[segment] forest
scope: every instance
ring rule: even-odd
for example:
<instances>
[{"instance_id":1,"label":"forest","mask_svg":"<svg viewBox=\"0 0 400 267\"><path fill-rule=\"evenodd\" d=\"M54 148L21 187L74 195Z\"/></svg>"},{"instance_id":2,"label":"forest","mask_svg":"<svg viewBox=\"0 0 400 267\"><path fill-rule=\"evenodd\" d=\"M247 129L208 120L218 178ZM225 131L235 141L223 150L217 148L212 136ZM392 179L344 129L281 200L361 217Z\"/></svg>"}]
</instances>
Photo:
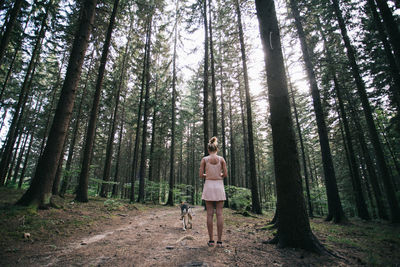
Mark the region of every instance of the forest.
<instances>
[{"instance_id":1,"label":"forest","mask_svg":"<svg viewBox=\"0 0 400 267\"><path fill-rule=\"evenodd\" d=\"M290 265L400 265L400 4L399 0L124 0L0 0L0 229L1 266L31 264L35 266L64 264L120 266L248 266L284 264ZM204 247L206 239L202 195L204 181L198 178L200 160L208 155L207 144L212 136L218 137L219 154L227 161L228 176L224 181L226 196L224 207L228 243L223 251L210 252ZM121 247L134 242L127 236L108 238L123 229L133 235L140 235L141 220L146 221L149 245L134 244L138 256L117 253L100 259L95 252L108 251L116 240L125 240ZM195 223L200 228L189 236L179 230L178 205L185 201L197 209ZM103 248L97 241L83 241L79 244L98 246L78 255L71 244L89 234L96 234L108 242ZM153 243L158 243L157 232L164 228L164 240L182 237L174 246L161 245L153 260L145 258ZM51 250L57 251L60 261L51 256ZM278 253L276 248L295 248ZM102 234L102 225L110 231ZM179 251L188 251L185 258Z\"/></svg>"}]
</instances>

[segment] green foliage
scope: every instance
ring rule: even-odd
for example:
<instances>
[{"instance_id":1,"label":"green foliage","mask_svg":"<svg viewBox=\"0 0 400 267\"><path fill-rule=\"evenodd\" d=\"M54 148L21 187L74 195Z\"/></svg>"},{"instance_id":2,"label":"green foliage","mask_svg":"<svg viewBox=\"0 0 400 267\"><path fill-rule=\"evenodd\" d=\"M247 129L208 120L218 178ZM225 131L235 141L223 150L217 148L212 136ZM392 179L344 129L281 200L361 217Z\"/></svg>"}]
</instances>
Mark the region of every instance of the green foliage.
<instances>
[{"instance_id":1,"label":"green foliage","mask_svg":"<svg viewBox=\"0 0 400 267\"><path fill-rule=\"evenodd\" d=\"M244 210L248 211L251 210L251 192L249 189L240 187L232 186L226 186L225 189L229 199L230 207L235 210Z\"/></svg>"},{"instance_id":2,"label":"green foliage","mask_svg":"<svg viewBox=\"0 0 400 267\"><path fill-rule=\"evenodd\" d=\"M188 202L191 200L191 196L193 188L193 186L184 184L176 184L174 190L175 203Z\"/></svg>"},{"instance_id":3,"label":"green foliage","mask_svg":"<svg viewBox=\"0 0 400 267\"><path fill-rule=\"evenodd\" d=\"M117 200L113 199L106 199L108 200L104 201L104 206L108 211L119 210L124 206L124 204Z\"/></svg>"}]
</instances>

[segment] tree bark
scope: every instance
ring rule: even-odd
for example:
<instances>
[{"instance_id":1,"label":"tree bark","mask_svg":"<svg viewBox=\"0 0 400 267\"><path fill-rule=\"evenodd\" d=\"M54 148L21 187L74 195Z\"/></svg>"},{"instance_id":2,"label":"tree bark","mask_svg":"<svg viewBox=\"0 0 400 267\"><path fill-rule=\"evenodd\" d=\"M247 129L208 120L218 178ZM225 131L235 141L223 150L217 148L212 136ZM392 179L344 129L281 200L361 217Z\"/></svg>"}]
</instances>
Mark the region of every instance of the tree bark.
<instances>
[{"instance_id":1,"label":"tree bark","mask_svg":"<svg viewBox=\"0 0 400 267\"><path fill-rule=\"evenodd\" d=\"M208 31L207 8L207 0L203 0L203 9L204 29L205 37L204 44L204 48L205 52L204 57L204 69L203 92L203 138L204 152L204 156L208 156L208 146L209 136L208 132L209 128L208 121L208 86L208 74L209 76L208 69L208 55L209 51L208 44Z\"/></svg>"},{"instance_id":2,"label":"tree bark","mask_svg":"<svg viewBox=\"0 0 400 267\"><path fill-rule=\"evenodd\" d=\"M324 43L325 51L328 63L330 75L331 75L333 80L334 86L339 105L339 112L338 110L339 121L341 117L342 119L344 130L344 141L345 147L348 151L349 165L351 175L353 190L355 194L357 213L360 218L369 221L370 217L365 200L362 190L360 173L359 172L359 167L357 164L348 120L348 116L345 109L344 104L342 93L342 89L337 78L335 63L333 59L332 54L328 46L328 43L319 20L319 18L316 18L318 28L322 37Z\"/></svg>"},{"instance_id":3,"label":"tree bark","mask_svg":"<svg viewBox=\"0 0 400 267\"><path fill-rule=\"evenodd\" d=\"M5 24L7 25L5 30L1 38L0 45L0 66L1 66L3 62L3 58L5 54L6 49L9 43L11 35L13 29L19 13L21 11L21 7L23 2L23 0L16 0L14 3L13 7L9 15L9 19L7 23Z\"/></svg>"},{"instance_id":4,"label":"tree bark","mask_svg":"<svg viewBox=\"0 0 400 267\"><path fill-rule=\"evenodd\" d=\"M213 129L213 136L218 136L218 129L217 108L216 91L215 70L215 64L214 53L213 38L212 23L211 4L212 0L208 0L208 4L209 8L208 10L209 14L209 30L210 52L211 74L211 81L212 103L212 107Z\"/></svg>"},{"instance_id":5,"label":"tree bark","mask_svg":"<svg viewBox=\"0 0 400 267\"><path fill-rule=\"evenodd\" d=\"M121 114L122 115L121 120L121 124L120 126L118 146L116 158L116 164L115 168L114 181L115 183L119 181L119 174L121 154L122 136L124 127L124 123L125 117L124 119L125 114L125 110L124 105L123 105ZM114 184L112 190L112 197L117 197L118 194L117 185L118 184ZM121 188L123 188L123 182L121 182ZM124 99L124 101L122 104L126 101Z\"/></svg>"},{"instance_id":6,"label":"tree bark","mask_svg":"<svg viewBox=\"0 0 400 267\"><path fill-rule=\"evenodd\" d=\"M131 189L130 202L135 202L134 191L135 183L137 176L137 166L139 150L140 129L142 113L143 99L143 94L145 90L146 75L147 65L147 58L149 57L148 44L150 36L149 35L149 30L148 28L150 24L146 23L146 35L145 48L143 60L143 65L141 85L140 97L139 101L137 119L136 123L135 140L133 155L132 169L131 174Z\"/></svg>"},{"instance_id":7,"label":"tree bark","mask_svg":"<svg viewBox=\"0 0 400 267\"><path fill-rule=\"evenodd\" d=\"M326 221L332 220L336 223L340 223L346 221L338 191L335 172L329 142L328 133L324 117L324 112L322 106L319 89L315 75L314 68L311 58L312 54L307 43L305 33L300 19L300 15L296 1L290 0L290 4L301 46L303 59L306 67L307 75L310 85L310 87L317 124L319 139L321 150L323 165L325 182L328 202L328 208L329 212Z\"/></svg>"},{"instance_id":8,"label":"tree bark","mask_svg":"<svg viewBox=\"0 0 400 267\"><path fill-rule=\"evenodd\" d=\"M252 211L258 214L262 214L262 211L260 203L259 196L257 178L255 153L254 144L254 140L252 120L251 98L250 93L247 66L246 52L245 48L244 37L241 19L241 12L238 0L236 0L236 9L238 21L239 37L240 41L241 53L243 72L245 84L246 109L247 113L247 128L249 151L249 161L250 177L250 181L252 197Z\"/></svg>"},{"instance_id":9,"label":"tree bark","mask_svg":"<svg viewBox=\"0 0 400 267\"><path fill-rule=\"evenodd\" d=\"M81 11L81 15L78 29L76 33L64 82L52 125L44 152L40 159L30 187L16 204L23 205L32 205L42 207L47 207L50 203L52 184L59 160L69 124L75 98L76 90L80 78L81 70L89 39L94 18L96 4L97 0L86 0L83 4Z\"/></svg>"},{"instance_id":10,"label":"tree bark","mask_svg":"<svg viewBox=\"0 0 400 267\"><path fill-rule=\"evenodd\" d=\"M389 88L392 92L392 98L395 105L396 105L398 116L400 116L400 62L397 64L391 49L389 41L387 39L385 31L384 26L381 21L381 19L377 11L376 6L374 0L367 0L369 6L372 14L372 18L377 29L379 34L379 37L383 45L384 49L387 59L387 61L390 67L391 73L393 80L394 86L389 86Z\"/></svg>"},{"instance_id":11,"label":"tree bark","mask_svg":"<svg viewBox=\"0 0 400 267\"><path fill-rule=\"evenodd\" d=\"M155 103L153 108L152 125L152 129L151 140L150 151L149 174L149 180L152 181L153 181L153 172L155 160L154 157L155 142L156 136L156 126L157 128L156 121L157 121L156 118L158 110L157 105L157 103ZM158 77L156 73L155 84L155 89L154 98L157 99L158 95Z\"/></svg>"},{"instance_id":12,"label":"tree bark","mask_svg":"<svg viewBox=\"0 0 400 267\"><path fill-rule=\"evenodd\" d=\"M398 27L398 23L396 22L391 10L390 9L388 5L386 0L375 0L382 17L384 26L388 35L394 54L398 69L399 67L400 69L400 31Z\"/></svg>"},{"instance_id":13,"label":"tree bark","mask_svg":"<svg viewBox=\"0 0 400 267\"><path fill-rule=\"evenodd\" d=\"M150 74L151 52L151 43L153 11L151 10L148 16L148 31L147 54L148 52L145 73L145 81L146 79L145 88L144 106L143 119L142 132L141 157L139 171L139 187L138 198L137 202L144 203L145 199L145 189L144 191L145 183L146 161L147 132L147 126L149 109L150 83L151 76Z\"/></svg>"},{"instance_id":14,"label":"tree bark","mask_svg":"<svg viewBox=\"0 0 400 267\"><path fill-rule=\"evenodd\" d=\"M278 232L276 237L273 241L281 247L298 247L313 251L320 252L325 251L323 247L312 233L308 219L301 186L301 182L300 169L291 115L286 77L283 60L278 23L276 15L274 0L256 0L257 17L259 21L261 38L266 56L265 60L267 73L268 92L270 107L274 160L274 164L277 186L277 191Z\"/></svg>"},{"instance_id":15,"label":"tree bark","mask_svg":"<svg viewBox=\"0 0 400 267\"><path fill-rule=\"evenodd\" d=\"M23 166L18 184L18 188L21 188L23 183L26 170L28 161L29 160L29 156L30 154L33 141L34 134L32 131L30 138L29 144L27 150L24 161Z\"/></svg>"},{"instance_id":16,"label":"tree bark","mask_svg":"<svg viewBox=\"0 0 400 267\"><path fill-rule=\"evenodd\" d=\"M109 134L106 151L106 155L103 173L103 181L107 182L110 180L111 168L112 157L113 153L114 139L116 129L116 125L118 116L118 111L120 100L120 95L123 88L123 83L125 75L125 67L128 55L127 54L131 39L131 31L133 23L133 20L131 20L128 38L127 42L123 56L123 60L121 68L121 73L120 75L115 98L115 104L114 111L112 117L111 130ZM108 184L102 183L101 187L100 196L103 197L107 197L109 188Z\"/></svg>"},{"instance_id":17,"label":"tree bark","mask_svg":"<svg viewBox=\"0 0 400 267\"><path fill-rule=\"evenodd\" d=\"M237 186L236 174L235 157L235 145L233 125L232 103L231 92L231 90L229 90L228 100L229 110L229 125L230 131L229 129L230 145L230 177L231 185Z\"/></svg>"},{"instance_id":18,"label":"tree bark","mask_svg":"<svg viewBox=\"0 0 400 267\"><path fill-rule=\"evenodd\" d=\"M363 157L366 164L367 170L372 186L377 204L378 212L378 216L382 219L387 220L388 216L385 207L383 203L383 196L380 188L378 179L377 175L375 171L375 165L372 159L363 134L364 131L360 123L360 119L356 113L355 108L356 105L353 102L353 100L350 95L346 94L348 101L349 99L350 115L352 120L355 126L359 143L361 147Z\"/></svg>"},{"instance_id":19,"label":"tree bark","mask_svg":"<svg viewBox=\"0 0 400 267\"><path fill-rule=\"evenodd\" d=\"M311 200L310 192L310 188L308 179L308 175L306 159L305 150L304 146L302 133L300 124L298 116L297 108L294 96L294 92L290 80L289 81L289 87L292 100L295 117L296 123L300 144L300 150L301 148L303 167L304 177L306 188L307 199L308 207L308 216L312 218L313 217L313 210Z\"/></svg>"},{"instance_id":20,"label":"tree bark","mask_svg":"<svg viewBox=\"0 0 400 267\"><path fill-rule=\"evenodd\" d=\"M379 138L372 114L372 110L369 102L364 82L360 74L359 68L356 62L355 52L348 36L346 27L339 5L338 0L332 0L332 4L338 21L342 36L345 45L348 58L357 89L362 105L367 124L368 130L376 157L378 166L385 189L388 200L391 213L391 218L392 222L396 223L400 222L400 210L391 181L389 170L385 160L385 156ZM380 1L379 3L384 1Z\"/></svg>"},{"instance_id":21,"label":"tree bark","mask_svg":"<svg viewBox=\"0 0 400 267\"><path fill-rule=\"evenodd\" d=\"M84 87L83 86L81 97L78 108L74 124L73 129L72 139L70 143L65 170L65 174L64 177L59 194L62 197L64 197L69 185L72 176L71 171L72 162L76 143L78 136L80 127L82 107L83 107L83 101L85 100L87 92L87 88L89 80L90 75L92 72L93 63L94 59L93 55L94 51L93 49L90 59L89 68L86 77Z\"/></svg>"},{"instance_id":22,"label":"tree bark","mask_svg":"<svg viewBox=\"0 0 400 267\"><path fill-rule=\"evenodd\" d=\"M35 68L37 63L37 56L41 48L43 38L45 34L47 26L46 24L49 8L50 7L46 7L46 12L43 17L40 30L36 39L35 45L32 51L31 57L26 72L19 96L18 101L15 108L14 114L7 136L7 140L3 150L2 157L0 164L0 186L3 186L6 177L6 173L10 162L12 151L14 145L16 140L17 131L20 126L18 122L21 122L22 110L23 110L29 94L30 87L34 73Z\"/></svg>"},{"instance_id":23,"label":"tree bark","mask_svg":"<svg viewBox=\"0 0 400 267\"><path fill-rule=\"evenodd\" d=\"M166 205L174 206L174 196L173 192L174 186L175 162L175 132L176 116L175 112L176 104L176 60L177 52L176 54L177 47L178 29L177 31L178 25L178 5L179 1L176 1L175 19L174 34L174 40L173 57L172 66L173 70L172 77L172 95L171 118L171 136L170 159L170 169L169 186L169 190L168 199Z\"/></svg>"},{"instance_id":24,"label":"tree bark","mask_svg":"<svg viewBox=\"0 0 400 267\"><path fill-rule=\"evenodd\" d=\"M79 178L79 183L76 191L76 195L75 199L80 202L88 202L88 194L89 172L93 149L99 105L101 94L102 86L109 49L111 42L112 34L114 27L116 14L118 8L119 0L115 0L107 31L102 53L96 84L90 116L86 137L81 170Z\"/></svg>"}]
</instances>

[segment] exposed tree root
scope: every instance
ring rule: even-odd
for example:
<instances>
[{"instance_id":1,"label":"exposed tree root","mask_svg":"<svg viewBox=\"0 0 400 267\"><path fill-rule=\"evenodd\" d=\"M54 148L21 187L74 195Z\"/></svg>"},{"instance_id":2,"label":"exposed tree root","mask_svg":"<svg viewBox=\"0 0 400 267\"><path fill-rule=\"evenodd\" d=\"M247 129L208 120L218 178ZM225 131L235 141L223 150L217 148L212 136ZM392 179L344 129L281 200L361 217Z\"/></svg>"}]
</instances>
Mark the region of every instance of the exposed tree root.
<instances>
[{"instance_id":1,"label":"exposed tree root","mask_svg":"<svg viewBox=\"0 0 400 267\"><path fill-rule=\"evenodd\" d=\"M301 246L293 246L289 244L284 243L280 240L279 235L274 236L272 239L268 240L262 241L262 244L272 244L277 245L278 248L284 248L293 247L303 249L317 254L320 255L332 256L346 261L346 259L329 250L323 246L315 236L311 233L311 235L309 239L304 241Z\"/></svg>"}]
</instances>

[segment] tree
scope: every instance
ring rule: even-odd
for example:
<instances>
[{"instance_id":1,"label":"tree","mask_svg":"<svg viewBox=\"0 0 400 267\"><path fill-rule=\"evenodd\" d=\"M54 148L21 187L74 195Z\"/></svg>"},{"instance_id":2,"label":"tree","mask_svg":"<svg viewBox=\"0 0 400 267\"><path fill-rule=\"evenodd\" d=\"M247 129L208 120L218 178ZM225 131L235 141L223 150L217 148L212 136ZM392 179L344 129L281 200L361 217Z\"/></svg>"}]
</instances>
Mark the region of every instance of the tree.
<instances>
[{"instance_id":1,"label":"tree","mask_svg":"<svg viewBox=\"0 0 400 267\"><path fill-rule=\"evenodd\" d=\"M321 253L325 250L323 247L312 233L308 219L301 184L300 168L299 163L291 115L287 85L282 53L278 23L276 15L274 0L255 0L256 5L257 15L259 22L261 38L264 47L270 109L274 159L274 166L276 178L278 225L278 232L276 237L272 241L282 247L298 247Z\"/></svg>"},{"instance_id":2,"label":"tree","mask_svg":"<svg viewBox=\"0 0 400 267\"><path fill-rule=\"evenodd\" d=\"M23 0L16 0L14 3L13 7L10 12L9 19L6 24L6 29L3 34L1 38L0 45L0 66L1 66L3 62L3 58L7 47L10 40L11 34L13 30L17 18L22 6Z\"/></svg>"},{"instance_id":3,"label":"tree","mask_svg":"<svg viewBox=\"0 0 400 267\"><path fill-rule=\"evenodd\" d=\"M207 145L209 140L209 136L208 131L209 131L208 118L208 89L208 82L209 76L208 63L209 51L208 44L209 46L208 35L208 31L207 8L207 0L203 0L203 9L204 31L205 35L204 44L204 52L205 50L204 59L204 64L203 97L203 136L204 152L204 156L208 156L208 152Z\"/></svg>"},{"instance_id":4,"label":"tree","mask_svg":"<svg viewBox=\"0 0 400 267\"><path fill-rule=\"evenodd\" d=\"M145 87L144 106L143 119L142 132L141 157L139 171L139 191L138 198L137 202L144 202L144 189L146 165L146 156L147 134L147 126L149 109L150 85L150 81L151 77L150 73L151 53L151 46L152 24L153 14L154 10L152 5L148 8L150 8L147 20L148 26L147 39L148 37L147 44L147 58L145 72L144 71L145 79Z\"/></svg>"},{"instance_id":5,"label":"tree","mask_svg":"<svg viewBox=\"0 0 400 267\"><path fill-rule=\"evenodd\" d=\"M107 59L113 30L119 2L119 0L115 0L114 3L112 13L110 17L110 21L108 27L105 41L103 45L103 48L96 84L90 116L89 123L86 136L84 153L83 155L82 166L79 178L79 183L76 192L76 200L80 202L88 202L88 193L89 171L91 160L94 140L100 99L102 86Z\"/></svg>"},{"instance_id":6,"label":"tree","mask_svg":"<svg viewBox=\"0 0 400 267\"><path fill-rule=\"evenodd\" d=\"M177 47L178 29L178 7L179 9L178 1L176 1L176 9L174 31L174 43L172 65L173 70L172 77L172 89L171 122L171 136L170 159L170 169L169 186L169 190L168 199L166 204L172 206L174 205L174 196L173 191L174 185L175 163L175 132L176 116L175 112L176 106L176 59L177 55L176 51Z\"/></svg>"},{"instance_id":7,"label":"tree","mask_svg":"<svg viewBox=\"0 0 400 267\"><path fill-rule=\"evenodd\" d=\"M257 181L256 164L255 154L254 147L253 124L252 119L251 98L249 90L249 82L247 70L246 54L244 40L242 24L241 19L241 12L239 4L239 0L236 0L236 8L238 23L239 35L243 73L245 84L246 109L247 113L247 128L249 151L249 159L250 177L252 197L252 211L258 214L262 213L259 197Z\"/></svg>"},{"instance_id":8,"label":"tree","mask_svg":"<svg viewBox=\"0 0 400 267\"><path fill-rule=\"evenodd\" d=\"M121 91L123 90L123 84L125 76L126 70L126 65L128 57L128 49L131 43L131 35L133 24L133 20L131 17L131 22L130 24L128 36L123 55L119 78L118 82L114 82L117 84L117 91L115 97L115 102L114 111L112 115L112 122L111 128L108 139L106 151L106 156L103 173L103 181L107 182L110 178L111 168L111 164L113 151L114 139L116 129L116 125L118 116L118 111L120 100ZM107 197L108 193L108 186L106 183L102 183L101 189L100 196Z\"/></svg>"},{"instance_id":9,"label":"tree","mask_svg":"<svg viewBox=\"0 0 400 267\"><path fill-rule=\"evenodd\" d=\"M356 85L358 94L362 104L364 115L366 119L369 134L373 146L381 176L386 192L392 217L392 222L400 222L400 211L391 180L391 176L385 160L385 156L380 142L379 137L374 121L371 108L366 91L364 82L361 76L359 68L356 61L355 52L349 38L344 20L340 9L338 0L332 0L332 5L338 21L343 40L344 41L349 62Z\"/></svg>"},{"instance_id":10,"label":"tree","mask_svg":"<svg viewBox=\"0 0 400 267\"><path fill-rule=\"evenodd\" d=\"M216 92L215 63L214 51L213 36L212 14L211 11L212 4L212 0L208 0L209 11L209 43L210 48L211 78L211 87L212 97L211 95L212 101L212 107L213 129L213 136L218 136L217 104L216 96Z\"/></svg>"},{"instance_id":11,"label":"tree","mask_svg":"<svg viewBox=\"0 0 400 267\"><path fill-rule=\"evenodd\" d=\"M12 155L12 150L16 141L19 128L20 128L25 107L29 94L32 78L34 74L37 63L37 58L41 48L43 38L45 34L47 26L47 22L49 11L50 6L47 4L45 12L42 19L41 26L40 30L35 41L35 45L32 51L31 57L26 71L25 76L19 95L18 101L15 108L14 114L7 136L7 140L2 154L2 158L0 162L0 186L3 186Z\"/></svg>"},{"instance_id":12,"label":"tree","mask_svg":"<svg viewBox=\"0 0 400 267\"><path fill-rule=\"evenodd\" d=\"M38 207L47 207L50 205L52 185L54 177L56 172L67 132L75 98L76 90L80 77L82 65L87 48L95 14L96 0L86 0L83 4L81 9L79 27L76 32L74 42L72 48L65 78L49 135L43 154L39 160L33 179L29 188L17 203L17 204L26 206L31 205Z\"/></svg>"},{"instance_id":13,"label":"tree","mask_svg":"<svg viewBox=\"0 0 400 267\"><path fill-rule=\"evenodd\" d=\"M328 208L329 212L326 220L328 221L333 220L336 224L346 220L343 210L338 191L336 179L329 142L327 129L319 91L313 65L311 60L312 52L307 44L304 30L300 19L300 15L296 1L290 0L290 6L295 22L294 21L300 41L304 62L306 66L307 76L310 84L310 88L313 101L313 104L317 122L318 132L320 144L323 163L325 183L328 200Z\"/></svg>"}]
</instances>

